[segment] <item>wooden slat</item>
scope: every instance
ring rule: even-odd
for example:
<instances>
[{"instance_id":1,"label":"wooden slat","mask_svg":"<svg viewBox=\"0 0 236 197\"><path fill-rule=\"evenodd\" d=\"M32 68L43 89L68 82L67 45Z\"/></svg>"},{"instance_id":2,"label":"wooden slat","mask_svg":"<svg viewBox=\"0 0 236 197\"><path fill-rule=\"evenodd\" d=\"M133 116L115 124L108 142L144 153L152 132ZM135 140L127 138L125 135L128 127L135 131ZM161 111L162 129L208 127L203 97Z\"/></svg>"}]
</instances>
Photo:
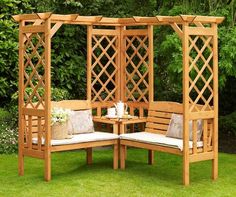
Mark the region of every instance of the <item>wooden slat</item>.
<instances>
[{"instance_id":1,"label":"wooden slat","mask_svg":"<svg viewBox=\"0 0 236 197\"><path fill-rule=\"evenodd\" d=\"M145 130L145 132L155 133L160 134L164 134L165 135L166 134L166 130L162 130L149 128L146 127Z\"/></svg>"},{"instance_id":2,"label":"wooden slat","mask_svg":"<svg viewBox=\"0 0 236 197\"><path fill-rule=\"evenodd\" d=\"M213 152L203 152L205 153L201 153L190 155L189 158L189 162L191 163L200 161L209 160L213 159Z\"/></svg>"},{"instance_id":3,"label":"wooden slat","mask_svg":"<svg viewBox=\"0 0 236 197\"><path fill-rule=\"evenodd\" d=\"M123 33L124 36L143 36L148 35L148 33L146 29L141 29L135 30L137 29L133 29L131 30L124 30Z\"/></svg>"},{"instance_id":4,"label":"wooden slat","mask_svg":"<svg viewBox=\"0 0 236 197\"><path fill-rule=\"evenodd\" d=\"M35 33L44 32L45 30L45 26L43 25L30 25L22 27L22 32L25 33Z\"/></svg>"},{"instance_id":5,"label":"wooden slat","mask_svg":"<svg viewBox=\"0 0 236 197\"><path fill-rule=\"evenodd\" d=\"M28 139L27 144L29 149L32 149L32 116L29 116L28 123L28 133L27 137Z\"/></svg>"},{"instance_id":6,"label":"wooden slat","mask_svg":"<svg viewBox=\"0 0 236 197\"><path fill-rule=\"evenodd\" d=\"M119 31L112 29L92 29L92 34L95 35L109 35L109 36L111 35L116 36L114 35L118 36L119 35Z\"/></svg>"},{"instance_id":7,"label":"wooden slat","mask_svg":"<svg viewBox=\"0 0 236 197\"><path fill-rule=\"evenodd\" d=\"M148 116L147 118L147 122L161 123L164 124L169 124L170 120L170 119L163 118L159 118Z\"/></svg>"},{"instance_id":8,"label":"wooden slat","mask_svg":"<svg viewBox=\"0 0 236 197\"><path fill-rule=\"evenodd\" d=\"M196 154L197 152L197 120L193 120L192 123L192 136L193 140L192 138L193 144L193 154Z\"/></svg>"},{"instance_id":9,"label":"wooden slat","mask_svg":"<svg viewBox=\"0 0 236 197\"><path fill-rule=\"evenodd\" d=\"M23 149L23 152L24 156L35 157L35 158L44 159L44 152L42 151L36 150L30 149L32 150L27 149Z\"/></svg>"},{"instance_id":10,"label":"wooden slat","mask_svg":"<svg viewBox=\"0 0 236 197\"><path fill-rule=\"evenodd\" d=\"M149 110L149 112L148 116L151 117L157 117L169 119L171 118L172 114L171 112L166 113L166 112L153 111Z\"/></svg>"},{"instance_id":11,"label":"wooden slat","mask_svg":"<svg viewBox=\"0 0 236 197\"><path fill-rule=\"evenodd\" d=\"M156 102L152 102L149 104L149 108L152 110L153 109L157 109L157 111L164 112L176 113L181 114L183 113L183 105L179 103L174 102L162 101L158 101Z\"/></svg>"},{"instance_id":12,"label":"wooden slat","mask_svg":"<svg viewBox=\"0 0 236 197\"><path fill-rule=\"evenodd\" d=\"M107 140L105 141L100 141L90 142L75 144L64 145L58 146L52 146L51 149L52 152L64 151L69 150L73 150L85 148L98 147L102 146L106 146L113 145L118 143L118 140Z\"/></svg>"},{"instance_id":13,"label":"wooden slat","mask_svg":"<svg viewBox=\"0 0 236 197\"><path fill-rule=\"evenodd\" d=\"M163 130L167 130L168 126L169 125L163 124L158 124L154 123L148 122L147 121L146 128L150 128Z\"/></svg>"},{"instance_id":14,"label":"wooden slat","mask_svg":"<svg viewBox=\"0 0 236 197\"><path fill-rule=\"evenodd\" d=\"M214 33L212 29L213 28L207 28L203 27L205 28L199 27L189 27L189 34L192 35L202 35L206 36L204 35L210 36L214 35Z\"/></svg>"},{"instance_id":15,"label":"wooden slat","mask_svg":"<svg viewBox=\"0 0 236 197\"><path fill-rule=\"evenodd\" d=\"M73 110L80 110L91 109L91 104L89 100L64 100L62 101L56 102L52 102L52 106L54 107L65 108Z\"/></svg>"},{"instance_id":16,"label":"wooden slat","mask_svg":"<svg viewBox=\"0 0 236 197\"><path fill-rule=\"evenodd\" d=\"M121 139L120 142L121 145L123 145L135 147L142 148L150 150L154 150L158 151L172 153L170 154L182 155L182 152L178 149L167 147L155 145L141 142L137 142L128 140Z\"/></svg>"},{"instance_id":17,"label":"wooden slat","mask_svg":"<svg viewBox=\"0 0 236 197\"><path fill-rule=\"evenodd\" d=\"M41 117L45 116L46 113L45 110L39 109L25 108L26 107L22 108L22 114L25 115L37 116Z\"/></svg>"},{"instance_id":18,"label":"wooden slat","mask_svg":"<svg viewBox=\"0 0 236 197\"><path fill-rule=\"evenodd\" d=\"M208 121L207 120L203 120L203 151L206 152L207 150L207 139L208 135L207 137L208 127Z\"/></svg>"},{"instance_id":19,"label":"wooden slat","mask_svg":"<svg viewBox=\"0 0 236 197\"><path fill-rule=\"evenodd\" d=\"M210 119L214 117L214 111L198 111L200 112L195 112L189 113L189 117L191 120L204 119Z\"/></svg>"}]
</instances>

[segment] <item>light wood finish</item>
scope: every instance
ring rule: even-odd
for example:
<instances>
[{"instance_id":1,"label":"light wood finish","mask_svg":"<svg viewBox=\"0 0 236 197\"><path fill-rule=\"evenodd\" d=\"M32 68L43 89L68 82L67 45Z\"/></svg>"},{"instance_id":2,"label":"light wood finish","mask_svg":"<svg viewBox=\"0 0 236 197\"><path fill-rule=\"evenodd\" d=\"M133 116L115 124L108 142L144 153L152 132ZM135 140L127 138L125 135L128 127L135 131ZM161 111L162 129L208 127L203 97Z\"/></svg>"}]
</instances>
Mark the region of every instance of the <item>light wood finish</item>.
<instances>
[{"instance_id":1,"label":"light wood finish","mask_svg":"<svg viewBox=\"0 0 236 197\"><path fill-rule=\"evenodd\" d=\"M213 160L214 156L214 151L212 147L213 142L212 141L212 118L203 119L203 147L197 147L197 120L193 120L192 126L193 146L190 150L189 145L189 117L184 116L185 132L186 132L183 137L183 144L184 148L183 151L177 148L169 147L143 142L129 140L123 139L120 140L120 164L122 169L126 168L125 167L125 163L126 147L128 146L146 149L148 150L148 163L153 165L154 161L154 151L159 151L179 155L183 157L183 181L184 185L189 185L189 169L190 163L207 160ZM145 131L148 132L160 134L166 134L171 117L172 113L185 115L183 114L185 109L187 114L189 109L182 104L174 102L159 101L157 102L150 102L149 107L148 116L146 120L146 126ZM122 123L119 131L123 134L125 129L124 124L126 123ZM188 94L186 97L188 98Z\"/></svg>"},{"instance_id":2,"label":"light wood finish","mask_svg":"<svg viewBox=\"0 0 236 197\"><path fill-rule=\"evenodd\" d=\"M80 16L77 14L63 15L57 14L53 14L49 12L47 13L24 14L13 16L14 20L18 22L24 20L22 21L27 21L29 22L40 19L45 20L49 18L51 19L53 23L60 22L62 22L66 24L71 24L100 25L114 26L121 25L119 26L126 25L146 25L150 24L157 25L165 25L170 24L175 22L176 23L181 24L185 22L190 22L188 23L195 22L210 23L214 23L218 24L222 22L224 19L224 17L202 16L189 15L171 16L166 16L146 17L142 17L136 16L132 18L111 18L99 16Z\"/></svg>"},{"instance_id":3,"label":"light wood finish","mask_svg":"<svg viewBox=\"0 0 236 197\"><path fill-rule=\"evenodd\" d=\"M128 18L111 18L100 16L81 16L77 14L64 15L48 13L40 13L16 15L12 17L20 23L19 28L19 158L18 166L20 176L24 174L24 156L43 158L45 163L45 180L51 180L51 153L57 151L71 150L83 148L87 148L89 161L91 147L114 145L114 153L113 168L117 169L117 140L77 144L61 146L51 146L50 115L52 105L57 105L76 110L92 108L96 115L94 121L113 125L113 133L125 133L127 124L148 122L144 131L165 134L171 117L172 113L183 114L184 122L183 151L171 148L122 140L120 157L125 158L126 145L149 149L149 160L151 164L153 149L183 156L183 182L185 186L189 184L189 163L208 159L212 160L212 177L215 181L218 176L218 60L217 25L224 21L223 17L189 15L142 17L136 16ZM63 24L87 25L87 101L64 101L56 103L51 102L51 39ZM153 102L154 97L153 60L153 25L170 25L180 38L182 42L183 58L183 104L168 102ZM139 116L137 120L120 121L103 119L102 116L106 110L120 100L127 103L129 107L129 114ZM199 118L203 120L203 148L197 148L196 122ZM189 120L193 120L193 148L189 149ZM31 139L36 136L39 140L37 145L33 144ZM149 106L148 119L144 118ZM138 28L126 28L130 26L141 26ZM122 169L126 163L121 159ZM45 145L41 142L45 138ZM131 131L135 128L131 125ZM26 91L30 88L31 92ZM42 90L43 95L39 94Z\"/></svg>"},{"instance_id":4,"label":"light wood finish","mask_svg":"<svg viewBox=\"0 0 236 197\"><path fill-rule=\"evenodd\" d=\"M216 24L212 24L213 32L214 30L213 43L213 91L214 89L213 96L214 113L213 124L213 139L212 137L213 142L213 144L212 142L214 156L212 162L212 179L216 180L218 177L218 41L217 26Z\"/></svg>"},{"instance_id":5,"label":"light wood finish","mask_svg":"<svg viewBox=\"0 0 236 197\"><path fill-rule=\"evenodd\" d=\"M188 23L184 23L183 26L183 38L182 42L183 58L183 83L182 81L183 87L183 176L183 184L185 185L189 185L189 167L190 169L189 162L189 101L189 91L188 93L189 87L189 53L188 55L189 47L189 40Z\"/></svg>"},{"instance_id":6,"label":"light wood finish","mask_svg":"<svg viewBox=\"0 0 236 197\"><path fill-rule=\"evenodd\" d=\"M24 156L23 152L24 148L24 116L22 112L22 108L24 104L24 88L23 90L24 84L24 37L25 37L22 31L22 27L26 24L25 23L24 21L21 21L19 25L19 86L19 93L18 106L19 116L19 120L18 125L19 123L18 146L18 173L20 176L24 175Z\"/></svg>"}]
</instances>

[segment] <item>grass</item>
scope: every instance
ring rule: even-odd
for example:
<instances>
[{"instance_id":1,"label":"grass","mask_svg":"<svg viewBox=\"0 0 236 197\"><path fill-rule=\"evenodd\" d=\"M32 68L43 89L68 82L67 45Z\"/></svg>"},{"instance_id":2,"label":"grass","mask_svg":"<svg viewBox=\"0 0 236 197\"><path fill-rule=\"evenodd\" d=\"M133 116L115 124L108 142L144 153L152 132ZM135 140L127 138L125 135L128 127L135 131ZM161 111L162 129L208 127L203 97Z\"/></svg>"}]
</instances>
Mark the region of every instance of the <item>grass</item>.
<instances>
[{"instance_id":1,"label":"grass","mask_svg":"<svg viewBox=\"0 0 236 197\"><path fill-rule=\"evenodd\" d=\"M25 175L20 178L17 174L17 155L0 155L0 197L9 196L19 197L56 196L74 196L78 197L83 196L103 197L110 196L114 197L117 196L173 196L179 197L182 196L231 196L236 196L236 155L219 153L219 178L216 182L211 180L211 162L208 161L191 164L190 175L191 173L191 184L187 187L182 186L182 166L181 157L173 155L157 152L155 156L155 164L152 166L147 165L147 151L138 149L128 149L127 167L125 171L118 170L114 171L112 168L112 150L98 150L94 151L94 163L89 166L85 165L85 151L76 151L60 153L54 153L52 156L52 181L48 182L43 181L43 161L37 159L29 158L25 158Z\"/></svg>"}]
</instances>

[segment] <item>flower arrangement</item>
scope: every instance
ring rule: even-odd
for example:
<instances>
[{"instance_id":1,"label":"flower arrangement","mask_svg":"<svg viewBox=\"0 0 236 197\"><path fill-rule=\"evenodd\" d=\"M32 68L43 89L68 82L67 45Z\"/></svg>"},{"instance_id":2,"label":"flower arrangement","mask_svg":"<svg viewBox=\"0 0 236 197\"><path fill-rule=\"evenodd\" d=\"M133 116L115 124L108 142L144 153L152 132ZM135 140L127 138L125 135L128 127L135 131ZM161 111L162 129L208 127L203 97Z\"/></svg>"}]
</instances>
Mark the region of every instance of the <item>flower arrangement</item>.
<instances>
[{"instance_id":1,"label":"flower arrangement","mask_svg":"<svg viewBox=\"0 0 236 197\"><path fill-rule=\"evenodd\" d=\"M69 116L71 112L72 111L68 109L56 108L56 107L52 109L51 116L51 125L54 125L56 123L66 123L69 118Z\"/></svg>"}]
</instances>

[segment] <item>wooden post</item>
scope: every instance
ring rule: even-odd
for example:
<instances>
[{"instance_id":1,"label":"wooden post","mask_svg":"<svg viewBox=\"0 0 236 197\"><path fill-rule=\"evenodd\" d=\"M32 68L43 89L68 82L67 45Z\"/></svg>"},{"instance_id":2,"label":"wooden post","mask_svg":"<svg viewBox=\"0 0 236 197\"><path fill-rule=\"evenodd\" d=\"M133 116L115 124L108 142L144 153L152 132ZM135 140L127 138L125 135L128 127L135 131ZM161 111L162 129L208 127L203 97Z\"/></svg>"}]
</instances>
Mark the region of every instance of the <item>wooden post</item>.
<instances>
[{"instance_id":1,"label":"wooden post","mask_svg":"<svg viewBox=\"0 0 236 197\"><path fill-rule=\"evenodd\" d=\"M149 94L148 99L149 97L149 103L154 101L154 77L153 58L154 58L153 51L153 27L154 26L150 25L148 27L148 34L149 52L148 50L149 56L149 72L148 70L149 78ZM154 151L152 150L148 150L148 163L149 165L153 165L154 163Z\"/></svg>"},{"instance_id":2,"label":"wooden post","mask_svg":"<svg viewBox=\"0 0 236 197\"><path fill-rule=\"evenodd\" d=\"M51 132L51 37L50 33L51 27L51 20L49 17L45 22L45 113L46 111L45 118L45 128L46 132L45 147L45 176L44 174L46 182L47 181L51 180Z\"/></svg>"},{"instance_id":3,"label":"wooden post","mask_svg":"<svg viewBox=\"0 0 236 197\"><path fill-rule=\"evenodd\" d=\"M214 158L212 161L212 179L215 180L218 178L218 40L217 25L216 23L212 23L212 27L214 32L213 41L213 101L214 111L213 130L213 150Z\"/></svg>"},{"instance_id":4,"label":"wooden post","mask_svg":"<svg viewBox=\"0 0 236 197\"><path fill-rule=\"evenodd\" d=\"M19 25L19 98L18 102L19 116L19 123L18 121L19 126L18 145L18 172L20 176L23 176L24 174L24 157L23 153L24 143L24 118L22 112L22 108L24 105L24 63L24 36L22 32L22 27L25 26L25 22L23 21L21 21Z\"/></svg>"},{"instance_id":5,"label":"wooden post","mask_svg":"<svg viewBox=\"0 0 236 197\"><path fill-rule=\"evenodd\" d=\"M118 156L119 150L119 145L118 144L114 144L113 147L113 169L118 169L118 164L119 154Z\"/></svg>"},{"instance_id":6,"label":"wooden post","mask_svg":"<svg viewBox=\"0 0 236 197\"><path fill-rule=\"evenodd\" d=\"M86 149L87 163L88 165L92 164L92 148L88 148Z\"/></svg>"},{"instance_id":7,"label":"wooden post","mask_svg":"<svg viewBox=\"0 0 236 197\"><path fill-rule=\"evenodd\" d=\"M90 25L88 26L87 27L87 100L88 100L92 101L91 88L91 82L92 78L91 80L92 75L91 74L92 58L92 28L94 28Z\"/></svg>"},{"instance_id":8,"label":"wooden post","mask_svg":"<svg viewBox=\"0 0 236 197\"><path fill-rule=\"evenodd\" d=\"M182 42L183 56L183 102L183 128L183 184L185 185L189 185L189 39L188 41L189 34L188 29L189 29L188 25L190 25L188 23L184 22L183 27L183 38Z\"/></svg>"},{"instance_id":9,"label":"wooden post","mask_svg":"<svg viewBox=\"0 0 236 197\"><path fill-rule=\"evenodd\" d=\"M154 80L153 82L154 77L153 72L154 74L153 61L154 56L153 53L153 27L154 26L150 25L148 27L148 35L149 51L149 72L148 70L149 74L149 102L152 102L154 99Z\"/></svg>"},{"instance_id":10,"label":"wooden post","mask_svg":"<svg viewBox=\"0 0 236 197\"><path fill-rule=\"evenodd\" d=\"M122 62L121 55L121 41L122 43L121 36L121 31L122 33L121 29L122 27L118 26L120 27L116 27L116 31L120 32L118 33L118 37L116 41L116 49L118 52L117 56L115 60L115 61L117 68L118 72L116 73L115 80L117 88L116 93L114 94L116 94L115 98L115 102L119 102L117 101L121 100L121 83L120 85L121 77L121 65L122 67L121 62Z\"/></svg>"},{"instance_id":11,"label":"wooden post","mask_svg":"<svg viewBox=\"0 0 236 197\"><path fill-rule=\"evenodd\" d=\"M126 62L125 57L126 50L125 52L126 43L124 35L123 31L124 32L126 28L125 26L121 26L120 33L120 54L121 52L120 57L120 71L119 69L120 75L120 97L122 98L120 98L123 102L127 102L125 94L126 92L126 79L125 68L126 70L125 66Z\"/></svg>"}]
</instances>

